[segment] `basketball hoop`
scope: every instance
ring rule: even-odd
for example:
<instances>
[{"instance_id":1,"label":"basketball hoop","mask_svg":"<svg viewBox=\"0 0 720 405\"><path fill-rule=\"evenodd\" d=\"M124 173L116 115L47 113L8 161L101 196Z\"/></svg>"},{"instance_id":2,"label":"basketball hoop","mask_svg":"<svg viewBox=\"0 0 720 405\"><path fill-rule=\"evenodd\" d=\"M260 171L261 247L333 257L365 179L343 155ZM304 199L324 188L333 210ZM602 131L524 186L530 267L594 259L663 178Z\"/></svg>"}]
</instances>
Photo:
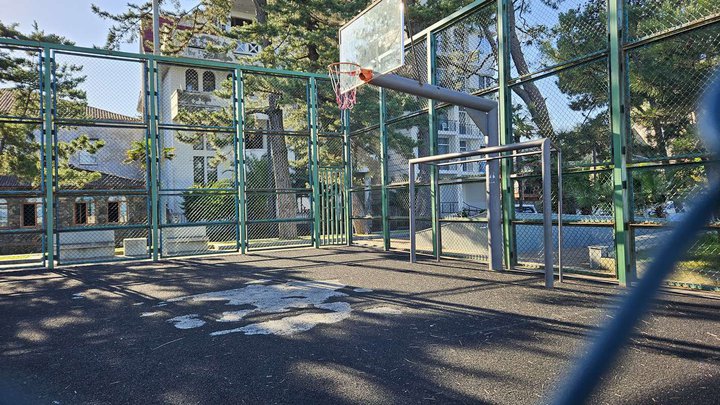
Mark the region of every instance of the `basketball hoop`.
<instances>
[{"instance_id":1,"label":"basketball hoop","mask_svg":"<svg viewBox=\"0 0 720 405\"><path fill-rule=\"evenodd\" d=\"M341 83L356 80L361 72L361 66L355 63L347 62L338 62L329 65L328 68L329 74L335 92L337 104L341 110L351 110L356 103L356 88L354 87L351 89L344 92L342 90Z\"/></svg>"}]
</instances>

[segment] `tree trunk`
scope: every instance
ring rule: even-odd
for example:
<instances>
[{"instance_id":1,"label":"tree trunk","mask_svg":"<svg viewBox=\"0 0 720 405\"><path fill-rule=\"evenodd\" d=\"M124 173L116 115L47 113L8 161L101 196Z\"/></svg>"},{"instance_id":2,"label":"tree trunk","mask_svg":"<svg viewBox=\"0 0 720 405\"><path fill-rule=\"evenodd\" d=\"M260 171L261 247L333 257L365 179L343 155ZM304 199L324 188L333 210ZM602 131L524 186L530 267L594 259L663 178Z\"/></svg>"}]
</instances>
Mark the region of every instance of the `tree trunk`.
<instances>
[{"instance_id":1,"label":"tree trunk","mask_svg":"<svg viewBox=\"0 0 720 405\"><path fill-rule=\"evenodd\" d=\"M415 207L416 213L418 218L430 218L432 213L431 206L431 193L430 187L424 186L416 187L416 195L417 195ZM418 132L417 136L418 144L418 156L421 157L430 155L429 150L429 131L425 130L422 126L418 126ZM417 175L419 184L424 185L428 185L430 182L430 166L426 165L419 165Z\"/></svg>"},{"instance_id":2,"label":"tree trunk","mask_svg":"<svg viewBox=\"0 0 720 405\"><path fill-rule=\"evenodd\" d=\"M554 131L546 103L543 96L537 87L533 82L527 82L519 86L512 87L513 91L520 97L527 106L533 120L539 130L542 137L546 137L556 141ZM514 9L509 13L510 39L510 54L517 70L518 74L522 76L530 73L529 67L525 59L517 33L515 13Z\"/></svg>"},{"instance_id":3,"label":"tree trunk","mask_svg":"<svg viewBox=\"0 0 720 405\"><path fill-rule=\"evenodd\" d=\"M275 182L275 189L286 191L292 187L290 176L290 168L288 158L288 151L284 136L275 134L284 130L282 110L278 105L278 100L280 96L276 94L270 94L269 99L269 107L267 111L269 118L271 134L267 136L269 145L272 162L272 169ZM276 194L276 213L278 219L296 218L296 205L295 194L284 192ZM297 224L293 223L278 223L279 239L297 239Z\"/></svg>"},{"instance_id":4,"label":"tree trunk","mask_svg":"<svg viewBox=\"0 0 720 405\"><path fill-rule=\"evenodd\" d=\"M360 193L356 192L352 194L352 216L356 218L364 217L368 215L372 205L372 201L371 197L365 199L365 192ZM355 233L363 235L369 234L372 232L371 225L372 219L353 219L352 223ZM372 195L371 191L369 194Z\"/></svg>"}]
</instances>

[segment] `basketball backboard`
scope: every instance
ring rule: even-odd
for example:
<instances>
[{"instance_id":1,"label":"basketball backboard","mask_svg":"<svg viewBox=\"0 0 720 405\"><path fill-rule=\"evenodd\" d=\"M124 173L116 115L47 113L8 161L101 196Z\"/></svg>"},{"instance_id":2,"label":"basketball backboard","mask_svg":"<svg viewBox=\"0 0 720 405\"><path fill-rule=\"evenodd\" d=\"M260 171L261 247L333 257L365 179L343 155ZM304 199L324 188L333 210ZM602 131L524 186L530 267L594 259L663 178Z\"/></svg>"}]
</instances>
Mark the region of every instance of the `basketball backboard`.
<instances>
[{"instance_id":1,"label":"basketball backboard","mask_svg":"<svg viewBox=\"0 0 720 405\"><path fill-rule=\"evenodd\" d=\"M340 62L348 62L357 64L360 68L372 70L376 74L383 74L388 73L404 65L404 19L403 0L378 0L349 22L339 29ZM340 75L340 92L345 93L364 83L357 75Z\"/></svg>"}]
</instances>

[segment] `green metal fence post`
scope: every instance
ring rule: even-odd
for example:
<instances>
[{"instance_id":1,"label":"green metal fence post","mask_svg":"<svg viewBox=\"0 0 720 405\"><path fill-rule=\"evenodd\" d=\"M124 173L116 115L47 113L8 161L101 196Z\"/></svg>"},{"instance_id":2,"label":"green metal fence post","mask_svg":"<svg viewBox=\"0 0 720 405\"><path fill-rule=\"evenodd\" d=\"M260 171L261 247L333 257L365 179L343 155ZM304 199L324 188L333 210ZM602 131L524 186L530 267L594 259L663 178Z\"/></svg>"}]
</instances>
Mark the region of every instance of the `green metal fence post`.
<instances>
[{"instance_id":1,"label":"green metal fence post","mask_svg":"<svg viewBox=\"0 0 720 405\"><path fill-rule=\"evenodd\" d=\"M157 62L153 59L149 59L148 64L147 86L148 96L149 123L148 121L149 133L148 147L150 150L150 177L151 209L151 229L152 261L158 261L159 257L159 246L160 242L159 227L159 203L158 152L159 144L157 103L158 93L156 87L158 70L157 69Z\"/></svg>"},{"instance_id":2,"label":"green metal fence post","mask_svg":"<svg viewBox=\"0 0 720 405\"><path fill-rule=\"evenodd\" d=\"M439 222L440 216L438 211L440 198L439 175L439 171L437 166L433 165L430 175L431 213L433 255L439 259L441 254L441 230ZM427 73L427 79L429 84L436 85L436 38L433 32L428 32L426 37ZM437 101L430 99L428 104L429 136L429 154L434 155L438 154L438 136L436 115Z\"/></svg>"},{"instance_id":3,"label":"green metal fence post","mask_svg":"<svg viewBox=\"0 0 720 405\"><path fill-rule=\"evenodd\" d=\"M351 149L350 110L345 110L342 112L343 134L345 163L344 194L345 221L346 243L347 247L352 245L352 193L350 192L352 185L352 160Z\"/></svg>"},{"instance_id":4,"label":"green metal fence post","mask_svg":"<svg viewBox=\"0 0 720 405\"><path fill-rule=\"evenodd\" d=\"M44 168L45 208L44 212L46 247L47 268L51 270L55 267L55 242L54 235L55 231L54 188L54 152L54 138L53 134L54 116L52 86L53 75L52 56L49 48L45 48L43 56L43 101L44 105L43 109L44 115Z\"/></svg>"},{"instance_id":5,"label":"green metal fence post","mask_svg":"<svg viewBox=\"0 0 720 405\"><path fill-rule=\"evenodd\" d=\"M312 155L310 164L313 175L313 218L314 222L313 231L314 247L319 248L321 243L320 240L321 234L320 230L321 220L321 210L319 174L319 152L317 120L317 85L315 77L309 79L310 105L310 118L311 145Z\"/></svg>"},{"instance_id":6,"label":"green metal fence post","mask_svg":"<svg viewBox=\"0 0 720 405\"><path fill-rule=\"evenodd\" d=\"M499 83L498 122L499 126L498 130L500 146L513 143L512 130L512 103L511 90L508 85L510 78L510 44L508 38L510 31L508 13L513 12L512 0L498 0L497 4L498 10L497 14L498 48L498 77ZM503 223L503 238L505 262L506 268L512 268L517 263L515 229L513 222L515 214L514 205L514 187L511 179L512 163L511 159L501 159L501 176Z\"/></svg>"},{"instance_id":7,"label":"green metal fence post","mask_svg":"<svg viewBox=\"0 0 720 405\"><path fill-rule=\"evenodd\" d=\"M379 121L380 139L381 147L380 151L381 169L381 208L382 222L383 242L384 250L388 251L390 248L389 202L388 189L389 176L388 171L388 137L387 128L385 123L386 117L386 91L382 87L379 91Z\"/></svg>"},{"instance_id":8,"label":"green metal fence post","mask_svg":"<svg viewBox=\"0 0 720 405\"><path fill-rule=\"evenodd\" d=\"M627 155L627 133L625 123L625 77L627 73L623 71L624 52L622 47L624 19L624 0L609 0L608 28L610 40L610 51L609 55L611 104L610 105L612 138L613 184L614 229L616 257L616 274L620 284L626 286L629 282L630 266L629 215Z\"/></svg>"},{"instance_id":9,"label":"green metal fence post","mask_svg":"<svg viewBox=\"0 0 720 405\"><path fill-rule=\"evenodd\" d=\"M236 134L237 138L236 147L236 155L238 187L237 191L238 195L238 211L239 231L238 237L240 245L240 250L241 254L246 254L246 216L245 193L245 141L244 137L245 115L243 72L240 68L235 68L235 93L237 98L236 103L236 114L237 118L236 123Z\"/></svg>"}]
</instances>

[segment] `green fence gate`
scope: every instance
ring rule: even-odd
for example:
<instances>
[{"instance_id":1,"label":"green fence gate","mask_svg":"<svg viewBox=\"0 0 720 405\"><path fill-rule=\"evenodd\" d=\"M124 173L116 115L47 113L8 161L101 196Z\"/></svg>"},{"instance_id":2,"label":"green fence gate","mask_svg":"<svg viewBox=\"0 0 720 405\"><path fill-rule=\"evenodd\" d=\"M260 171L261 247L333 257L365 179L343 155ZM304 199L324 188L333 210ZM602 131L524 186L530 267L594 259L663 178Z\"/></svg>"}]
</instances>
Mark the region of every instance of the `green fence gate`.
<instances>
[{"instance_id":1,"label":"green fence gate","mask_svg":"<svg viewBox=\"0 0 720 405\"><path fill-rule=\"evenodd\" d=\"M319 181L320 187L319 191L321 212L320 210L320 245L342 245L346 244L345 205L344 200L345 186L345 169L342 167L321 167L319 170Z\"/></svg>"}]
</instances>

